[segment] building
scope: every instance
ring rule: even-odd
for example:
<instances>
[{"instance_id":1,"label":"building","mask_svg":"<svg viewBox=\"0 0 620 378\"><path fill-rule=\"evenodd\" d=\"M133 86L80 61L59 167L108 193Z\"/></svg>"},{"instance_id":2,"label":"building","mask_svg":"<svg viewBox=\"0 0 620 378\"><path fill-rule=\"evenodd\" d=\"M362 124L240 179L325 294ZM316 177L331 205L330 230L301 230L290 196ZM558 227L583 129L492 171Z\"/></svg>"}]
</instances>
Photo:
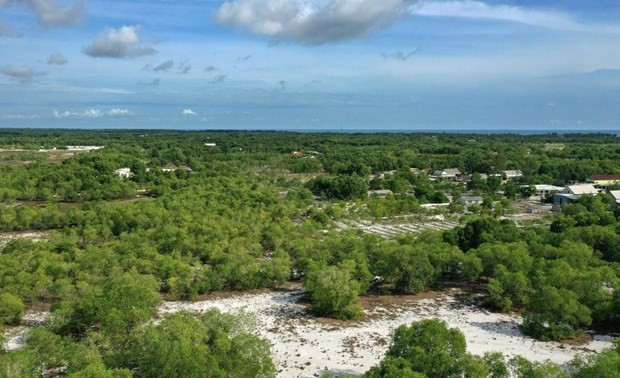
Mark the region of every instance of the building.
<instances>
[{"instance_id":1,"label":"building","mask_svg":"<svg viewBox=\"0 0 620 378\"><path fill-rule=\"evenodd\" d=\"M290 153L294 156L298 157L302 157L304 156L304 152L300 150L295 150Z\"/></svg>"},{"instance_id":2,"label":"building","mask_svg":"<svg viewBox=\"0 0 620 378\"><path fill-rule=\"evenodd\" d=\"M534 185L535 189L535 193L534 194L541 197L545 197L551 194L557 193L561 192L564 188L562 187L551 185L543 184L539 184L541 185ZM524 187L528 187L526 184Z\"/></svg>"},{"instance_id":3,"label":"building","mask_svg":"<svg viewBox=\"0 0 620 378\"><path fill-rule=\"evenodd\" d=\"M620 190L611 190L613 191L609 191L609 194L613 199L616 206L620 205Z\"/></svg>"},{"instance_id":4,"label":"building","mask_svg":"<svg viewBox=\"0 0 620 378\"><path fill-rule=\"evenodd\" d=\"M604 188L611 185L620 185L620 175L593 175L592 180L595 186L599 188Z\"/></svg>"},{"instance_id":5,"label":"building","mask_svg":"<svg viewBox=\"0 0 620 378\"><path fill-rule=\"evenodd\" d=\"M554 194L553 201L554 205L560 205L574 202L580 198L585 195L596 195L600 191L591 184L578 184L566 186L563 190L558 193Z\"/></svg>"},{"instance_id":6,"label":"building","mask_svg":"<svg viewBox=\"0 0 620 378\"><path fill-rule=\"evenodd\" d=\"M503 171L503 176L506 180L510 180L517 179L523 177L523 175L521 171L519 170L505 170L507 171Z\"/></svg>"},{"instance_id":7,"label":"building","mask_svg":"<svg viewBox=\"0 0 620 378\"><path fill-rule=\"evenodd\" d=\"M478 205L483 203L483 198L479 196L463 196L458 199L458 203L465 205Z\"/></svg>"},{"instance_id":8,"label":"building","mask_svg":"<svg viewBox=\"0 0 620 378\"><path fill-rule=\"evenodd\" d=\"M133 174L131 171L131 169L127 167L123 167L125 168L120 168L116 170L115 169L115 174L122 178L128 178L132 176Z\"/></svg>"},{"instance_id":9,"label":"building","mask_svg":"<svg viewBox=\"0 0 620 378\"><path fill-rule=\"evenodd\" d=\"M204 146L209 147L216 147L216 143L204 143Z\"/></svg>"},{"instance_id":10,"label":"building","mask_svg":"<svg viewBox=\"0 0 620 378\"><path fill-rule=\"evenodd\" d=\"M459 169L455 168L447 168L449 169L437 170L434 171L432 176L436 177L437 178L449 180L453 180L454 181L460 179L460 178L462 174Z\"/></svg>"}]
</instances>

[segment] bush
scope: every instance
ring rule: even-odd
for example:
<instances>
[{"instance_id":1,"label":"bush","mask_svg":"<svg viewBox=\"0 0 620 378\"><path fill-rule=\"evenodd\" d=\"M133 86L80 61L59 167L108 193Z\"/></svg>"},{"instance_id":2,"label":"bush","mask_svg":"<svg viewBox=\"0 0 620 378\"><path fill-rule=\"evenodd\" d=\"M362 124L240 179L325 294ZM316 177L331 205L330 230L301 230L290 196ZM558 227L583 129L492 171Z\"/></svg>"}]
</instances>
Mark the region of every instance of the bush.
<instances>
[{"instance_id":1,"label":"bush","mask_svg":"<svg viewBox=\"0 0 620 378\"><path fill-rule=\"evenodd\" d=\"M348 260L338 266L315 266L310 269L304 286L310 291L313 302L313 310L316 315L321 316L328 316L343 319L357 319L362 317L363 312L357 303L358 295L360 291L360 286L359 282L351 278L355 265L354 261Z\"/></svg>"},{"instance_id":2,"label":"bush","mask_svg":"<svg viewBox=\"0 0 620 378\"><path fill-rule=\"evenodd\" d=\"M7 293L2 293L4 294L0 294L0 324L15 325L19 324L23 315L24 309L24 304L21 299L11 294Z\"/></svg>"}]
</instances>

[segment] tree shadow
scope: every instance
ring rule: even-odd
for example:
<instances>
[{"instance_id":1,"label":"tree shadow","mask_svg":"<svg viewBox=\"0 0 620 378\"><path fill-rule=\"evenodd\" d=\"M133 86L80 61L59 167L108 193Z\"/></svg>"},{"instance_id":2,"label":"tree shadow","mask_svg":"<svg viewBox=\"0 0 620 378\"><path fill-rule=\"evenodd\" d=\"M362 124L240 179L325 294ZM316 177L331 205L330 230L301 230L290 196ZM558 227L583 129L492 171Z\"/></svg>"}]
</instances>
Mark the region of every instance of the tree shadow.
<instances>
[{"instance_id":1,"label":"tree shadow","mask_svg":"<svg viewBox=\"0 0 620 378\"><path fill-rule=\"evenodd\" d=\"M526 337L521 332L517 323L510 322L504 321L500 321L496 322L471 322L470 324L483 330L488 332L500 334L512 337L518 337L522 338Z\"/></svg>"}]
</instances>

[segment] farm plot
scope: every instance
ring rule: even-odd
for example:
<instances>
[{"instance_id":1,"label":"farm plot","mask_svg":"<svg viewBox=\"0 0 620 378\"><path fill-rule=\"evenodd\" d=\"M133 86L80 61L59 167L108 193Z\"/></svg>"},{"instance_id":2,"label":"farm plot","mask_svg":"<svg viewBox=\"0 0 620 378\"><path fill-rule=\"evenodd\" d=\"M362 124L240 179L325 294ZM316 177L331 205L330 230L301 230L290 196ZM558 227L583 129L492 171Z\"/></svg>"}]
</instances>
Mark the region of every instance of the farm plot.
<instances>
[{"instance_id":1,"label":"farm plot","mask_svg":"<svg viewBox=\"0 0 620 378\"><path fill-rule=\"evenodd\" d=\"M408 234L417 234L427 230L436 230L440 231L453 229L459 225L458 221L443 219L430 219L426 220L419 220L394 224L395 223L385 223L367 224L360 222L350 222L346 225L342 223L336 225L341 229L349 228L360 229L367 233L373 234L387 238L394 238Z\"/></svg>"}]
</instances>

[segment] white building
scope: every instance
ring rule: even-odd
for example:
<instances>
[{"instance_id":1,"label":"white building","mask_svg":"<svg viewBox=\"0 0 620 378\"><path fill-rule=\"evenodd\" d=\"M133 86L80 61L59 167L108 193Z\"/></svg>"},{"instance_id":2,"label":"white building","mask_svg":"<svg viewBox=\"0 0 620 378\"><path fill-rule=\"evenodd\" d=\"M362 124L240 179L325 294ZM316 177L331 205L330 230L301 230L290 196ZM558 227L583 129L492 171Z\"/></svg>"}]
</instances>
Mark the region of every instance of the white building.
<instances>
[{"instance_id":1,"label":"white building","mask_svg":"<svg viewBox=\"0 0 620 378\"><path fill-rule=\"evenodd\" d=\"M539 184L541 185L534 185L535 189L535 195L542 197L546 197L547 195L556 193L560 192L565 188L561 187L552 185L543 184Z\"/></svg>"},{"instance_id":2,"label":"white building","mask_svg":"<svg viewBox=\"0 0 620 378\"><path fill-rule=\"evenodd\" d=\"M463 196L458 199L458 203L465 205L478 205L483 203L483 198L479 196Z\"/></svg>"},{"instance_id":3,"label":"white building","mask_svg":"<svg viewBox=\"0 0 620 378\"><path fill-rule=\"evenodd\" d=\"M116 170L115 169L115 174L122 178L128 178L132 176L133 174L131 171L131 169L127 167L123 167L125 168L120 168Z\"/></svg>"}]
</instances>

